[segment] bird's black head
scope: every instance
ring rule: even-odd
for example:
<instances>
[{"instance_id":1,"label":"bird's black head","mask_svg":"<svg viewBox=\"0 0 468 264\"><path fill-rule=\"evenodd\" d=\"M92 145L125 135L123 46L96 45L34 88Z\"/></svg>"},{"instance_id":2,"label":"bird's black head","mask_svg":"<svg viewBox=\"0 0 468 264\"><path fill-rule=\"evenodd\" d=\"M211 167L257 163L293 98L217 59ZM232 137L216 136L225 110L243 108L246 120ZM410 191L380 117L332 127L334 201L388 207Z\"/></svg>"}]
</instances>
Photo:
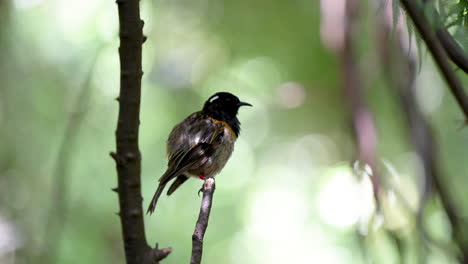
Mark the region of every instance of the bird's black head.
<instances>
[{"instance_id":1,"label":"bird's black head","mask_svg":"<svg viewBox=\"0 0 468 264\"><path fill-rule=\"evenodd\" d=\"M239 98L232 94L227 92L218 92L209 98L205 103L202 111L207 115L218 120L227 122L233 129L236 134L238 134L240 129L239 128L240 124L236 116L240 107L243 106L252 106L251 104L239 101Z\"/></svg>"},{"instance_id":2,"label":"bird's black head","mask_svg":"<svg viewBox=\"0 0 468 264\"><path fill-rule=\"evenodd\" d=\"M214 118L218 119L225 122L224 118L235 118L237 114L240 107L243 106L251 106L251 104L242 102L234 95L230 93L226 92L218 92L209 98L205 103L203 108L203 112Z\"/></svg>"}]
</instances>

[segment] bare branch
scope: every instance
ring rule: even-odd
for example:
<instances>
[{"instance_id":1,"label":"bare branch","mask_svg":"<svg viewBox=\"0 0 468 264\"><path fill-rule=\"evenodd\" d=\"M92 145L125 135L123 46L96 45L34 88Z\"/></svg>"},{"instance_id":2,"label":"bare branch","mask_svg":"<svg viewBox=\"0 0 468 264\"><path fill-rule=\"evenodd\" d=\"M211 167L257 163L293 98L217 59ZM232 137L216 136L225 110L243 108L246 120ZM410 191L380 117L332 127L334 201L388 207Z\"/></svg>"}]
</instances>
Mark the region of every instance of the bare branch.
<instances>
[{"instance_id":1,"label":"bare branch","mask_svg":"<svg viewBox=\"0 0 468 264\"><path fill-rule=\"evenodd\" d=\"M120 61L120 80L119 111L116 138L117 151L110 154L115 159L118 175L118 186L116 190L118 194L120 209L119 215L121 222L126 260L126 264L156 263L170 253L170 249L152 249L148 246L145 235L142 208L141 183L141 157L138 142L140 104L142 68L142 44L144 40L142 31L144 23L140 18L139 0L117 0L119 19L119 25L120 45L119 49Z\"/></svg>"},{"instance_id":2,"label":"bare branch","mask_svg":"<svg viewBox=\"0 0 468 264\"><path fill-rule=\"evenodd\" d=\"M145 263L157 263L161 260L167 257L172 251L172 249L170 248L165 248L160 250L158 247L158 245L157 243L154 249L148 247L147 255L146 253L144 264Z\"/></svg>"},{"instance_id":3,"label":"bare branch","mask_svg":"<svg viewBox=\"0 0 468 264\"><path fill-rule=\"evenodd\" d=\"M468 119L468 99L463 88L462 84L453 71L449 62L447 54L438 39L424 15L423 10L419 7L417 3L412 0L401 0L401 2L407 11L407 13L415 25L426 44L448 85L452 93L463 112L467 121Z\"/></svg>"},{"instance_id":4,"label":"bare branch","mask_svg":"<svg viewBox=\"0 0 468 264\"><path fill-rule=\"evenodd\" d=\"M462 70L466 73L468 74L468 57L464 50L461 48L452 36L445 28L441 28L436 31L437 36L448 55L453 62Z\"/></svg>"},{"instance_id":5,"label":"bare branch","mask_svg":"<svg viewBox=\"0 0 468 264\"><path fill-rule=\"evenodd\" d=\"M214 178L206 178L202 188L203 194L199 215L192 238L192 252L190 264L199 264L201 263L203 248L203 239L208 225L211 208L212 204L213 196L215 189L215 182Z\"/></svg>"}]
</instances>

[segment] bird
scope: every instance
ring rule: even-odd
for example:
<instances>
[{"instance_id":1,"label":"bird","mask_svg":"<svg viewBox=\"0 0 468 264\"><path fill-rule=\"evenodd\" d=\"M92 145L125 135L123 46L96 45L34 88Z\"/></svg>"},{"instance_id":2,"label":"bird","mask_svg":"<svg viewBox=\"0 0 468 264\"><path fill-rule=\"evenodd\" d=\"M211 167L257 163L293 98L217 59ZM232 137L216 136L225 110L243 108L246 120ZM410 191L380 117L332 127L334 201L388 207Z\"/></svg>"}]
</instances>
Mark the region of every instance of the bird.
<instances>
[{"instance_id":1,"label":"bird","mask_svg":"<svg viewBox=\"0 0 468 264\"><path fill-rule=\"evenodd\" d=\"M166 171L159 179L159 184L147 210L150 215L154 212L157 202L165 187L171 180L175 179L167 191L168 197L192 176L203 180L207 177L213 177L221 171L229 159L234 149L234 144L240 133L240 123L237 116L240 107L245 106L253 106L249 103L240 101L238 97L228 92L218 92L207 99L203 106L202 110L195 112L191 114L173 128L169 135L167 142L166 149L168 160L168 166Z\"/></svg>"}]
</instances>

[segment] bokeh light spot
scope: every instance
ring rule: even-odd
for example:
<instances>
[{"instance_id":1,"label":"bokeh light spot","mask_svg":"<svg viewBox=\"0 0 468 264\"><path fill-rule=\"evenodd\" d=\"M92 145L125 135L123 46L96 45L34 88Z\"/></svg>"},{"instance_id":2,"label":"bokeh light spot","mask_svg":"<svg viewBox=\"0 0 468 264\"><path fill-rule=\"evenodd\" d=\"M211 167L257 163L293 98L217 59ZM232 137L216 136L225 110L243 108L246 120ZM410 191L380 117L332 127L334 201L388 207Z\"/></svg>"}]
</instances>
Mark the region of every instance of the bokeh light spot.
<instances>
[{"instance_id":1,"label":"bokeh light spot","mask_svg":"<svg viewBox=\"0 0 468 264\"><path fill-rule=\"evenodd\" d=\"M295 108L300 106L304 103L306 94L304 87L300 84L295 82L289 82L281 85L278 89L277 98L280 105L281 106L285 108Z\"/></svg>"},{"instance_id":2,"label":"bokeh light spot","mask_svg":"<svg viewBox=\"0 0 468 264\"><path fill-rule=\"evenodd\" d=\"M13 2L15 7L18 9L27 9L35 7L39 5L44 1L42 0L14 0Z\"/></svg>"},{"instance_id":3,"label":"bokeh light spot","mask_svg":"<svg viewBox=\"0 0 468 264\"><path fill-rule=\"evenodd\" d=\"M249 224L256 236L266 240L281 240L290 236L290 234L301 231L308 212L304 197L301 197L300 193L292 191L288 188L272 187L259 192L252 201L250 212Z\"/></svg>"},{"instance_id":4,"label":"bokeh light spot","mask_svg":"<svg viewBox=\"0 0 468 264\"><path fill-rule=\"evenodd\" d=\"M335 227L346 228L351 226L358 222L359 219L364 219L369 218L374 210L374 205L372 187L371 183L368 177L363 177L361 182L359 183L354 179L350 168L344 166L340 166L330 170L330 179L321 190L318 201L319 214L324 222Z\"/></svg>"}]
</instances>

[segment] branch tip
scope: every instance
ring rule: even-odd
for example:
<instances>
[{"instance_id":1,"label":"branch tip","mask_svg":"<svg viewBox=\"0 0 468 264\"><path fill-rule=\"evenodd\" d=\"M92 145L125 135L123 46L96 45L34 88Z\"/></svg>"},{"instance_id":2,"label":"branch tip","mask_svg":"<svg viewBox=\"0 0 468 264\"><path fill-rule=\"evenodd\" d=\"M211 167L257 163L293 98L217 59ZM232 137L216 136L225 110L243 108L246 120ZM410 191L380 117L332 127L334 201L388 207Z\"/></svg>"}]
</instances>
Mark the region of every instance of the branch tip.
<instances>
[{"instance_id":1,"label":"branch tip","mask_svg":"<svg viewBox=\"0 0 468 264\"><path fill-rule=\"evenodd\" d=\"M215 182L214 178L210 178L212 177L208 178L204 181L203 191L208 191L212 189L213 188L215 188Z\"/></svg>"},{"instance_id":2,"label":"branch tip","mask_svg":"<svg viewBox=\"0 0 468 264\"><path fill-rule=\"evenodd\" d=\"M118 166L123 166L124 164L124 162L120 156L115 152L110 152L109 154L114 160Z\"/></svg>"},{"instance_id":3,"label":"branch tip","mask_svg":"<svg viewBox=\"0 0 468 264\"><path fill-rule=\"evenodd\" d=\"M172 251L172 248L168 248L158 249L157 244L155 249L150 249L149 254L148 252L149 263L156 263L167 257Z\"/></svg>"},{"instance_id":4,"label":"branch tip","mask_svg":"<svg viewBox=\"0 0 468 264\"><path fill-rule=\"evenodd\" d=\"M199 190L203 192L203 197L201 203L199 215L192 237L192 247L191 264L199 264L201 263L203 248L203 239L208 225L211 208L213 199L213 195L215 190L215 178L209 177L204 179L205 180L201 189Z\"/></svg>"},{"instance_id":5,"label":"branch tip","mask_svg":"<svg viewBox=\"0 0 468 264\"><path fill-rule=\"evenodd\" d=\"M115 152L110 152L109 154L114 160L117 164L121 163L121 161L117 153Z\"/></svg>"},{"instance_id":6,"label":"branch tip","mask_svg":"<svg viewBox=\"0 0 468 264\"><path fill-rule=\"evenodd\" d=\"M113 152L109 152L109 155L115 160L119 159L118 158L117 153Z\"/></svg>"}]
</instances>

